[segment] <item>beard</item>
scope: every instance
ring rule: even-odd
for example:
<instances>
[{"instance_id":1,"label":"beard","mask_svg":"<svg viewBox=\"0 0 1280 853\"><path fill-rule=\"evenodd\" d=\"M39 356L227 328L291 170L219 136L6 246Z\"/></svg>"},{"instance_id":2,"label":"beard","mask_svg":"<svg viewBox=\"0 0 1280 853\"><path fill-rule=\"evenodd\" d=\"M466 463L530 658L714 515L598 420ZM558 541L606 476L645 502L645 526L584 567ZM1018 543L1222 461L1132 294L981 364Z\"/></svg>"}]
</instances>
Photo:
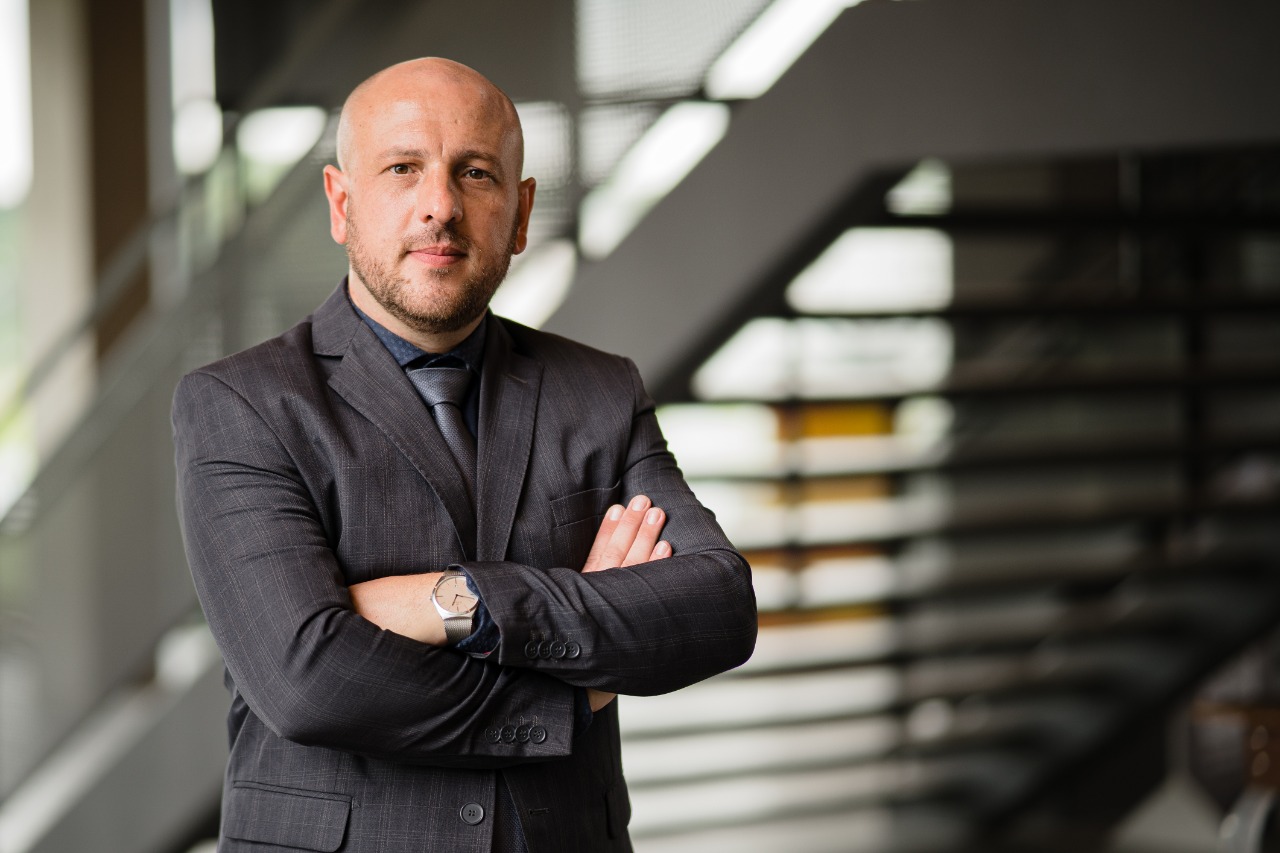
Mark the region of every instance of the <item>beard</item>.
<instances>
[{"instance_id":1,"label":"beard","mask_svg":"<svg viewBox=\"0 0 1280 853\"><path fill-rule=\"evenodd\" d=\"M403 244L404 253L415 245L447 242L464 252L476 263L474 272L452 293L445 280L453 271L425 269L429 282L419 286L376 257L363 241L350 203L347 212L347 235L346 250L351 268L375 300L391 315L416 331L426 334L452 333L464 328L483 314L508 271L517 241L517 224L513 222L509 240L502 253L490 255L476 248L473 242L459 233L452 222L429 227Z\"/></svg>"}]
</instances>

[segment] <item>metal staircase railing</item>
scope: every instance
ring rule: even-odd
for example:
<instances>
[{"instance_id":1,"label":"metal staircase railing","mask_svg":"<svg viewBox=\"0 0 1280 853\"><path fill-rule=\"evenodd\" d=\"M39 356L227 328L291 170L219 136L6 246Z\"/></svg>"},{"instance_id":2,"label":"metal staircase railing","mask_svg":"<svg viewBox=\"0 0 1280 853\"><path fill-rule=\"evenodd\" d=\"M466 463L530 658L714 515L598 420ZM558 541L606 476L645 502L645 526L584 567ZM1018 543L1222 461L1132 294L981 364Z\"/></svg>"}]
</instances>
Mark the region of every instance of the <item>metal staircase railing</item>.
<instances>
[{"instance_id":1,"label":"metal staircase railing","mask_svg":"<svg viewBox=\"0 0 1280 853\"><path fill-rule=\"evenodd\" d=\"M770 315L793 333L782 350L729 340L722 353L751 363L750 380L722 391L705 375L691 383L711 400L678 406L671 424L688 424L704 408L723 442L733 406L757 406L777 427L722 465L693 461L694 486L738 541L749 543L762 615L757 653L744 668L674 696L628 701L622 708L638 850L650 852L715 849L820 851L989 849L1018 840L1036 850L1055 834L1097 847L1117 819L1161 780L1163 719L1213 667L1275 624L1280 614L1280 540L1271 521L1280 503L1280 463L1273 420L1234 424L1224 399L1241 393L1280 402L1280 362L1273 346L1187 348L1187 341L1239 320L1280 333L1280 275L1249 273L1222 259L1259 234L1280 245L1280 183L1266 210L1247 210L1238 185L1194 198L1185 210L1124 213L1128 199L1064 212L1055 193L1031 207L997 214L966 212L962 178L974 165L956 165L955 212L928 217L878 213L842 222L844 228L930 228L946 233L954 246L952 305L807 314L792 308ZM805 358L804 323L832 323L847 338L905 318L928 317L950 329L954 359L939 380L840 396L805 375L826 366ZM904 433L899 414L923 396L952 410L951 424L926 440ZM1193 167L1202 160L1230 174L1280 160L1280 151L1210 151L1186 166L1199 187L1216 186ZM1071 269L1047 262L1083 230L1100 239ZM1117 171L1133 163L1118 157L1045 164L1046 171ZM1118 258L1137 240L1137 259L1162 259L1172 245L1186 256L1183 264L1147 263L1121 271ZM1126 777L1107 760L1154 742ZM1003 264L990 260L991 242L1020 247ZM1090 788L1109 805L1079 805ZM1158 176L1162 157L1136 160ZM1140 202L1160 203L1155 180ZM1227 207L1224 220L1198 211ZM771 371L792 379L782 390Z\"/></svg>"},{"instance_id":2,"label":"metal staircase railing","mask_svg":"<svg viewBox=\"0 0 1280 853\"><path fill-rule=\"evenodd\" d=\"M0 560L6 582L0 590L0 654L7 676L2 795L7 795L54 747L121 688L145 683L155 675L157 649L167 633L199 613L185 564L173 500L172 447L167 418L173 387L184 372L241 345L273 324L282 330L298 301L317 303L334 283L332 271L340 268L340 250L323 248L323 208L314 176L327 152L323 144L297 165L265 203L256 209L219 209L212 214L239 225L221 238L224 245L203 247L214 262L193 274L183 298L150 308L102 366L94 399L0 526ZM67 341L93 335L96 318L111 308L111 296L145 264L150 231L143 230L130 241L105 276L101 295L81 321L33 372L6 417L19 417L21 404L53 374ZM207 230L206 186L196 184L187 190L187 205L151 225ZM289 247L291 229L315 230L315 245ZM275 262L292 268L283 276L263 259L284 243ZM207 181L229 180L216 172Z\"/></svg>"}]
</instances>

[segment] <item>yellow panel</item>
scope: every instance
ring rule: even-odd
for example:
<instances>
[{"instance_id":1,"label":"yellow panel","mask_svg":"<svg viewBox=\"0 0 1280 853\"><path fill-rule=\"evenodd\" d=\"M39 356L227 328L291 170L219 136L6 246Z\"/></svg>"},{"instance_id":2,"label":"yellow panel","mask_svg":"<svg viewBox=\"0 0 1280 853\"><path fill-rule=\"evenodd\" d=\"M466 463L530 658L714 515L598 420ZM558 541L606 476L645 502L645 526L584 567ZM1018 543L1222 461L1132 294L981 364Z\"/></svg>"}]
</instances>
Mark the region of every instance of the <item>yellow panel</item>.
<instances>
[{"instance_id":1,"label":"yellow panel","mask_svg":"<svg viewBox=\"0 0 1280 853\"><path fill-rule=\"evenodd\" d=\"M888 434L892 432L892 412L889 406L877 404L855 403L808 404L795 408L789 413L780 413L780 419L788 421L793 432L790 438L813 438Z\"/></svg>"},{"instance_id":2,"label":"yellow panel","mask_svg":"<svg viewBox=\"0 0 1280 853\"><path fill-rule=\"evenodd\" d=\"M758 617L759 627L763 629L778 626L824 622L855 621L876 618L882 618L888 614L887 608L879 605L859 605L842 607L802 610L793 610L760 613Z\"/></svg>"},{"instance_id":3,"label":"yellow panel","mask_svg":"<svg viewBox=\"0 0 1280 853\"><path fill-rule=\"evenodd\" d=\"M885 498L891 496L892 492L889 479L883 476L859 476L824 479L806 480L798 484L798 495L801 502L819 502Z\"/></svg>"}]
</instances>

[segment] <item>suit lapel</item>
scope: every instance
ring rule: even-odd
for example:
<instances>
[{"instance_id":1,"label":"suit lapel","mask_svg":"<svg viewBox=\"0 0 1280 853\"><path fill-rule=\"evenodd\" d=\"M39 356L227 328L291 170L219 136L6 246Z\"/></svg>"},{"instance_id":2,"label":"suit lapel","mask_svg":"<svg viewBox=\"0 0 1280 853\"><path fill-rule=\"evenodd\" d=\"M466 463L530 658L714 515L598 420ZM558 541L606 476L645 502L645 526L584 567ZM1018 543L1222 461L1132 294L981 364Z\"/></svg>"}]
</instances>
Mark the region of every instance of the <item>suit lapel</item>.
<instances>
[{"instance_id":1,"label":"suit lapel","mask_svg":"<svg viewBox=\"0 0 1280 853\"><path fill-rule=\"evenodd\" d=\"M481 389L479 426L477 487L478 519L477 560L503 560L505 556L530 457L542 371L541 364L514 351L509 333L500 321L489 314Z\"/></svg>"},{"instance_id":2,"label":"suit lapel","mask_svg":"<svg viewBox=\"0 0 1280 853\"><path fill-rule=\"evenodd\" d=\"M463 553L471 552L468 543L476 541L476 522L465 487L456 474L448 446L433 419L402 370L373 333L348 305L342 288L316 312L313 319L314 349L319 355L342 355L342 361L329 378L329 386L380 430L410 461L431 486L451 518Z\"/></svg>"}]
</instances>

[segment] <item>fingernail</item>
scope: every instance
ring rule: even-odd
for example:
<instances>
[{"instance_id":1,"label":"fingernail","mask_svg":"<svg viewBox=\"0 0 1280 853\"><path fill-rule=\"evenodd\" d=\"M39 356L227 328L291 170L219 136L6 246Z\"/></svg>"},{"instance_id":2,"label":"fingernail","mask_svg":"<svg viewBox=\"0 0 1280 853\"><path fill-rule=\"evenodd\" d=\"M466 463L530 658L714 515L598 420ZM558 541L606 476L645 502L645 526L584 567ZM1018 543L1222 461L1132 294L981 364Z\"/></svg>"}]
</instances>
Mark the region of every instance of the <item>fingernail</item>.
<instances>
[{"instance_id":1,"label":"fingernail","mask_svg":"<svg viewBox=\"0 0 1280 853\"><path fill-rule=\"evenodd\" d=\"M655 553L660 557L670 556L671 552L671 547L669 543L662 539L655 548Z\"/></svg>"},{"instance_id":2,"label":"fingernail","mask_svg":"<svg viewBox=\"0 0 1280 853\"><path fill-rule=\"evenodd\" d=\"M651 525L660 523L662 512L659 508L653 508L646 513L645 520L646 523Z\"/></svg>"},{"instance_id":3,"label":"fingernail","mask_svg":"<svg viewBox=\"0 0 1280 853\"><path fill-rule=\"evenodd\" d=\"M615 504L609 508L607 515L609 520L616 521L620 519L625 509L620 505Z\"/></svg>"},{"instance_id":4,"label":"fingernail","mask_svg":"<svg viewBox=\"0 0 1280 853\"><path fill-rule=\"evenodd\" d=\"M634 511L642 511L648 506L649 502L647 497L643 495L636 495L631 501L629 507Z\"/></svg>"}]
</instances>

